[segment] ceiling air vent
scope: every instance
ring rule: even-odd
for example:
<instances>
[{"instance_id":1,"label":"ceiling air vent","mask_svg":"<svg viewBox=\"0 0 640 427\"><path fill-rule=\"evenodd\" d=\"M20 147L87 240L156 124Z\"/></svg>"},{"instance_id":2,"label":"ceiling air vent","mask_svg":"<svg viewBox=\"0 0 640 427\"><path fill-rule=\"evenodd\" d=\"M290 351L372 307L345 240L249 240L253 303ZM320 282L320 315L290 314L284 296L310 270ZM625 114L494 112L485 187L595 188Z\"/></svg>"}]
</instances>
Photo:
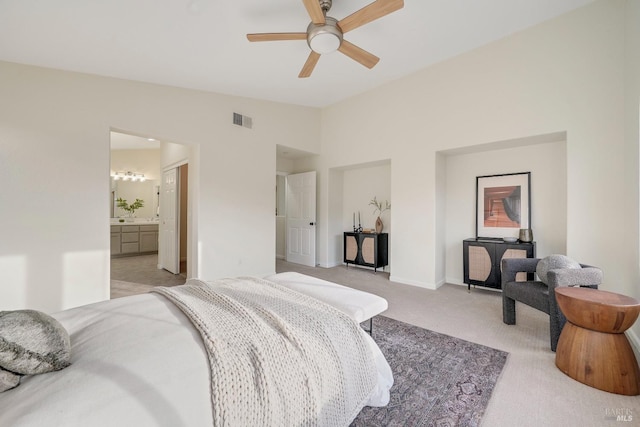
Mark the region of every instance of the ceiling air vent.
<instances>
[{"instance_id":1,"label":"ceiling air vent","mask_svg":"<svg viewBox=\"0 0 640 427\"><path fill-rule=\"evenodd\" d=\"M247 116L244 116L238 113L233 112L233 124L240 126L243 126L247 128L252 128L252 118Z\"/></svg>"}]
</instances>

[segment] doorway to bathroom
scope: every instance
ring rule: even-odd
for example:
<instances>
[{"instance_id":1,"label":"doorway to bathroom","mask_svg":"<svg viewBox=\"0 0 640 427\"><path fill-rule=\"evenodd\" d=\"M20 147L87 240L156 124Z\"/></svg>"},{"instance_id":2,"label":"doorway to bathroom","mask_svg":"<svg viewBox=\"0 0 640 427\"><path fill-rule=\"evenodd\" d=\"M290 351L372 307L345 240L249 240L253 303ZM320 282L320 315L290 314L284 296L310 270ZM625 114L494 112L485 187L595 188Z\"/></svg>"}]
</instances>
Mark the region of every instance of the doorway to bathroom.
<instances>
[{"instance_id":1,"label":"doorway to bathroom","mask_svg":"<svg viewBox=\"0 0 640 427\"><path fill-rule=\"evenodd\" d=\"M170 272L163 267L163 247L172 243L161 239L163 215L162 206L163 177L162 160L162 142L153 139L117 132L111 132L110 202L111 260L111 278L112 298L114 287L118 290L140 287L163 286L173 286L185 283L187 272L187 254L188 158L173 167L177 174L177 183L175 207L177 212L173 218L176 222L175 229L175 265Z\"/></svg>"}]
</instances>

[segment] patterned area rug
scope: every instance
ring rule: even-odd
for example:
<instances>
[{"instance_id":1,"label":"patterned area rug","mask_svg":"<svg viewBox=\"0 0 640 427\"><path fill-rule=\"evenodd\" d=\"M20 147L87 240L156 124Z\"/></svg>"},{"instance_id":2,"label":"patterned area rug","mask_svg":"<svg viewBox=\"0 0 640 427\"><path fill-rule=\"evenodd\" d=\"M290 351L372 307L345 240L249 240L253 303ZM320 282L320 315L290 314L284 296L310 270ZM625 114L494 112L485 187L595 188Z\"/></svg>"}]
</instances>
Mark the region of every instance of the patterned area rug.
<instances>
[{"instance_id":1,"label":"patterned area rug","mask_svg":"<svg viewBox=\"0 0 640 427\"><path fill-rule=\"evenodd\" d=\"M431 331L378 315L374 320L374 338L391 366L395 381L391 391L390 404L383 408L365 407L351 426L436 426L440 427L459 426L478 426L509 353Z\"/></svg>"}]
</instances>

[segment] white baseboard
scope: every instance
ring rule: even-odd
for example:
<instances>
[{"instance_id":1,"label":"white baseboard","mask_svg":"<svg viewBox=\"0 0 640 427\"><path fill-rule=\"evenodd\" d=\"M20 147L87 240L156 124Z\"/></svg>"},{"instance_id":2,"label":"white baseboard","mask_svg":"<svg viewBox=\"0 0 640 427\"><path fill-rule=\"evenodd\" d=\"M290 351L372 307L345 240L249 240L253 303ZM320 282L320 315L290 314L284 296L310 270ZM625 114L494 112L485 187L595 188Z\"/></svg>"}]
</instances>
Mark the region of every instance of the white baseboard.
<instances>
[{"instance_id":1,"label":"white baseboard","mask_svg":"<svg viewBox=\"0 0 640 427\"><path fill-rule=\"evenodd\" d=\"M629 329L625 332L633 348L636 355L640 355L640 339L637 334L633 330Z\"/></svg>"},{"instance_id":2,"label":"white baseboard","mask_svg":"<svg viewBox=\"0 0 640 427\"><path fill-rule=\"evenodd\" d=\"M342 265L342 262L334 262L336 261L329 263L318 263L317 265L318 267L327 268L332 268L337 266Z\"/></svg>"},{"instance_id":3,"label":"white baseboard","mask_svg":"<svg viewBox=\"0 0 640 427\"><path fill-rule=\"evenodd\" d=\"M391 274L389 280L395 282L408 285L419 287L432 290L436 290L437 288L436 284L418 281L413 280L409 279L405 279Z\"/></svg>"}]
</instances>

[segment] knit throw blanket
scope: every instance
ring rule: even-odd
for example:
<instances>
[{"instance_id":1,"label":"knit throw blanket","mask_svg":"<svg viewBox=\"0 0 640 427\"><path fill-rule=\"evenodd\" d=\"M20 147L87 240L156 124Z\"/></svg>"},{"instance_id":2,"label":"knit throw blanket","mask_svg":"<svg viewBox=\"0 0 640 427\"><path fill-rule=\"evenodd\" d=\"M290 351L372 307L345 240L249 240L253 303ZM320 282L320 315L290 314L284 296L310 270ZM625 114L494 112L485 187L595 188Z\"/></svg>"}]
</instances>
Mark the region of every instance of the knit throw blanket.
<instances>
[{"instance_id":1,"label":"knit throw blanket","mask_svg":"<svg viewBox=\"0 0 640 427\"><path fill-rule=\"evenodd\" d=\"M365 405L375 388L377 375L374 361L360 326L342 312L320 301L265 280L248 277L222 280L208 283L192 279L182 286L168 288L158 287L152 290L167 297L189 317L202 336L209 358L211 374L211 392L214 426L348 426Z\"/></svg>"}]
</instances>

